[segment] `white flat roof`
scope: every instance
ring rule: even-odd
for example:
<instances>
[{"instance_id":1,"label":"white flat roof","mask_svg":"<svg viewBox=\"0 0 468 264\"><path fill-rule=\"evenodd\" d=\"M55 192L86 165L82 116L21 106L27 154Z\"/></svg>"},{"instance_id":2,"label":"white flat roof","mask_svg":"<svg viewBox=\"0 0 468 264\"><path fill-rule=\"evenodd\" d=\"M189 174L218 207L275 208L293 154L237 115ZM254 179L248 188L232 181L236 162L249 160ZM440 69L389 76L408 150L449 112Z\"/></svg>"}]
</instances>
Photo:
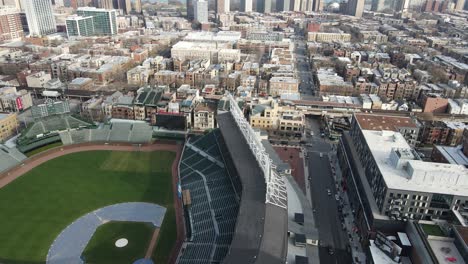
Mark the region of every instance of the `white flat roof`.
<instances>
[{"instance_id":1,"label":"white flat roof","mask_svg":"<svg viewBox=\"0 0 468 264\"><path fill-rule=\"evenodd\" d=\"M411 174L403 168L398 169L390 163L390 154L394 148L403 149L411 149L407 142L399 132L384 130L386 131L361 130L386 184L389 189L402 190L418 192L435 193L448 194L464 196L468 196L468 170L463 166L459 165L430 162L426 162L419 160L408 160L407 167L415 171Z\"/></svg>"},{"instance_id":2,"label":"white flat roof","mask_svg":"<svg viewBox=\"0 0 468 264\"><path fill-rule=\"evenodd\" d=\"M442 264L454 264L452 263L461 264L466 264L463 258L454 244L453 241L447 240L444 238L428 238L428 242L439 263Z\"/></svg>"},{"instance_id":3,"label":"white flat roof","mask_svg":"<svg viewBox=\"0 0 468 264\"><path fill-rule=\"evenodd\" d=\"M374 240L369 240L370 243L369 248L371 253L372 259L375 264L395 264L398 263L394 261L389 257L381 250L374 244Z\"/></svg>"}]
</instances>

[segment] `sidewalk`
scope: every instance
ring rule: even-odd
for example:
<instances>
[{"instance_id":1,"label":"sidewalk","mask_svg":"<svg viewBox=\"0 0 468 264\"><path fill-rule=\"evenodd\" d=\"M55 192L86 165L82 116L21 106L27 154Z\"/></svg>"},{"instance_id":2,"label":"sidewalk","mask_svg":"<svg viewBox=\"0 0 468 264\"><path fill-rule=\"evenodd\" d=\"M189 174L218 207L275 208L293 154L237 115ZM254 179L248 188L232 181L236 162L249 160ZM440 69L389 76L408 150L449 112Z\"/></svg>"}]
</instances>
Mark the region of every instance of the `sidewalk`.
<instances>
[{"instance_id":1,"label":"sidewalk","mask_svg":"<svg viewBox=\"0 0 468 264\"><path fill-rule=\"evenodd\" d=\"M343 205L341 216L342 214L344 217L344 222L345 228L347 232L349 240L349 244L351 248L351 252L354 263L366 263L366 256L359 241L359 236L355 231L354 216L351 209L347 193L342 191L339 184L341 182L342 176L341 172L336 156L335 152L331 152L334 154L330 154L330 163L335 181L336 190L339 195ZM357 258L358 262L355 262Z\"/></svg>"}]
</instances>

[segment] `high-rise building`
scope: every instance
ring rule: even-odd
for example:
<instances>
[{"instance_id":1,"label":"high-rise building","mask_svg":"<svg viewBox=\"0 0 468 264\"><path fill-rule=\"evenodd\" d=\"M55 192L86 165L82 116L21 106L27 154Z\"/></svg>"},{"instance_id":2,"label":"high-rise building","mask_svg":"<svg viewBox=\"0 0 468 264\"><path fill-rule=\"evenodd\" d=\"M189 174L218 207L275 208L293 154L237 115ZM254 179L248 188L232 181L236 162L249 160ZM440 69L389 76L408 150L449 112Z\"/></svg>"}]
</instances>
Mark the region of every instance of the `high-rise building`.
<instances>
[{"instance_id":1,"label":"high-rise building","mask_svg":"<svg viewBox=\"0 0 468 264\"><path fill-rule=\"evenodd\" d=\"M317 11L322 11L323 7L323 1L321 0L313 0L313 1L312 11L319 12Z\"/></svg>"},{"instance_id":2,"label":"high-rise building","mask_svg":"<svg viewBox=\"0 0 468 264\"><path fill-rule=\"evenodd\" d=\"M290 0L277 0L276 5L277 8L276 11L290 11Z\"/></svg>"},{"instance_id":3,"label":"high-rise building","mask_svg":"<svg viewBox=\"0 0 468 264\"><path fill-rule=\"evenodd\" d=\"M230 12L230 0L217 0L216 2L216 6L217 14L221 14Z\"/></svg>"},{"instance_id":4,"label":"high-rise building","mask_svg":"<svg viewBox=\"0 0 468 264\"><path fill-rule=\"evenodd\" d=\"M293 11L301 11L301 0L292 0L293 5L292 10Z\"/></svg>"},{"instance_id":5,"label":"high-rise building","mask_svg":"<svg viewBox=\"0 0 468 264\"><path fill-rule=\"evenodd\" d=\"M465 4L465 0L457 0L455 4L455 10L460 11L464 10Z\"/></svg>"},{"instance_id":6,"label":"high-rise building","mask_svg":"<svg viewBox=\"0 0 468 264\"><path fill-rule=\"evenodd\" d=\"M348 15L354 16L357 17L362 17L364 6L365 1L363 0L349 0L348 3L347 7Z\"/></svg>"},{"instance_id":7,"label":"high-rise building","mask_svg":"<svg viewBox=\"0 0 468 264\"><path fill-rule=\"evenodd\" d=\"M308 11L307 9L308 3L309 1L313 1L311 0L302 0L301 3L300 11Z\"/></svg>"},{"instance_id":8,"label":"high-rise building","mask_svg":"<svg viewBox=\"0 0 468 264\"><path fill-rule=\"evenodd\" d=\"M252 0L241 0L241 11L246 12L252 12L252 9L253 5Z\"/></svg>"},{"instance_id":9,"label":"high-rise building","mask_svg":"<svg viewBox=\"0 0 468 264\"><path fill-rule=\"evenodd\" d=\"M399 0L398 3L397 8L396 6L396 11L403 13L407 13L409 10L409 6L410 0Z\"/></svg>"},{"instance_id":10,"label":"high-rise building","mask_svg":"<svg viewBox=\"0 0 468 264\"><path fill-rule=\"evenodd\" d=\"M194 19L200 23L207 23L208 21L208 2L204 0L199 0L195 2L194 7Z\"/></svg>"},{"instance_id":11,"label":"high-rise building","mask_svg":"<svg viewBox=\"0 0 468 264\"><path fill-rule=\"evenodd\" d=\"M112 35L117 34L116 11L112 10L101 9L93 7L81 7L77 9L77 15L84 17L89 17L89 16L93 17L94 35Z\"/></svg>"},{"instance_id":12,"label":"high-rise building","mask_svg":"<svg viewBox=\"0 0 468 264\"><path fill-rule=\"evenodd\" d=\"M51 0L23 0L22 4L26 14L29 30L30 35L35 36L42 36L50 34L57 32L55 19L52 10L52 5Z\"/></svg>"},{"instance_id":13,"label":"high-rise building","mask_svg":"<svg viewBox=\"0 0 468 264\"><path fill-rule=\"evenodd\" d=\"M131 12L137 13L141 13L142 12L141 1L142 0L133 0L129 1L131 2Z\"/></svg>"},{"instance_id":14,"label":"high-rise building","mask_svg":"<svg viewBox=\"0 0 468 264\"><path fill-rule=\"evenodd\" d=\"M384 8L384 0L372 0L371 9L371 11L376 11L374 12L382 11Z\"/></svg>"},{"instance_id":15,"label":"high-rise building","mask_svg":"<svg viewBox=\"0 0 468 264\"><path fill-rule=\"evenodd\" d=\"M19 10L12 6L0 6L0 41L15 39L20 38L24 36Z\"/></svg>"},{"instance_id":16,"label":"high-rise building","mask_svg":"<svg viewBox=\"0 0 468 264\"><path fill-rule=\"evenodd\" d=\"M186 0L187 17L187 19L191 21L192 20L194 19L194 11L195 9L194 4L194 0Z\"/></svg>"},{"instance_id":17,"label":"high-rise building","mask_svg":"<svg viewBox=\"0 0 468 264\"><path fill-rule=\"evenodd\" d=\"M122 10L127 14L129 14L131 11L131 1L129 0L118 0L117 3L117 8Z\"/></svg>"},{"instance_id":18,"label":"high-rise building","mask_svg":"<svg viewBox=\"0 0 468 264\"><path fill-rule=\"evenodd\" d=\"M271 13L273 10L273 6L272 8L273 2L272 4L273 0L264 0L264 9L262 10L264 14L265 13Z\"/></svg>"},{"instance_id":19,"label":"high-rise building","mask_svg":"<svg viewBox=\"0 0 468 264\"><path fill-rule=\"evenodd\" d=\"M114 9L114 7L113 0L95 0L93 6L97 7L98 8L110 9Z\"/></svg>"},{"instance_id":20,"label":"high-rise building","mask_svg":"<svg viewBox=\"0 0 468 264\"><path fill-rule=\"evenodd\" d=\"M75 36L93 36L94 32L93 17L90 16L86 17L79 16L75 15L76 16L71 16L66 19L66 28L68 37Z\"/></svg>"}]
</instances>

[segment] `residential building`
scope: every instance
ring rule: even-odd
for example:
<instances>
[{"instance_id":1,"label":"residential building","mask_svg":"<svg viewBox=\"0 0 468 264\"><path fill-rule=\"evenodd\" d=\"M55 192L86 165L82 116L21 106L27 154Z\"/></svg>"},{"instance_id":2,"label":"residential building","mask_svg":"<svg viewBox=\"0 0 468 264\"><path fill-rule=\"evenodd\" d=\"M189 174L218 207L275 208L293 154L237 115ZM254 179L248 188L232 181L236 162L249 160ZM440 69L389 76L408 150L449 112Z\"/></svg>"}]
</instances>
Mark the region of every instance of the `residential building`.
<instances>
[{"instance_id":1,"label":"residential building","mask_svg":"<svg viewBox=\"0 0 468 264\"><path fill-rule=\"evenodd\" d=\"M423 95L422 100L423 112L440 113L445 113L448 107L448 99L446 98L441 97L437 95L429 94L425 95Z\"/></svg>"},{"instance_id":2,"label":"residential building","mask_svg":"<svg viewBox=\"0 0 468 264\"><path fill-rule=\"evenodd\" d=\"M22 7L21 0L0 0L0 6L11 6L15 7L17 10L21 10L23 9Z\"/></svg>"},{"instance_id":3,"label":"residential building","mask_svg":"<svg viewBox=\"0 0 468 264\"><path fill-rule=\"evenodd\" d=\"M333 69L329 69L319 68L316 74L317 86L319 89L320 95L332 94L339 95L358 95L359 91L355 89L351 82L346 82L343 77L339 76Z\"/></svg>"},{"instance_id":4,"label":"residential building","mask_svg":"<svg viewBox=\"0 0 468 264\"><path fill-rule=\"evenodd\" d=\"M116 10L108 10L99 8L91 7L81 7L77 9L77 15L84 17L93 17L94 34L99 35L113 35L117 34Z\"/></svg>"},{"instance_id":5,"label":"residential building","mask_svg":"<svg viewBox=\"0 0 468 264\"><path fill-rule=\"evenodd\" d=\"M193 129L199 131L204 131L208 129L213 129L216 127L215 122L216 107L210 104L204 103L199 103L194 109L194 114Z\"/></svg>"},{"instance_id":6,"label":"residential building","mask_svg":"<svg viewBox=\"0 0 468 264\"><path fill-rule=\"evenodd\" d=\"M31 74L27 76L26 75L26 80L28 87L33 88L44 88L44 87L48 81L49 82L52 78L51 79L51 74L41 71L41 72Z\"/></svg>"},{"instance_id":7,"label":"residential building","mask_svg":"<svg viewBox=\"0 0 468 264\"><path fill-rule=\"evenodd\" d=\"M305 124L305 119L303 113L288 107L279 106L278 103L270 98L265 103L263 100L252 106L252 110L250 116L250 125L254 128L258 128L267 131L270 138L278 138L300 140L303 136Z\"/></svg>"},{"instance_id":8,"label":"residential building","mask_svg":"<svg viewBox=\"0 0 468 264\"><path fill-rule=\"evenodd\" d=\"M208 1L202 0L196 0L194 4L194 20L198 21L200 23L208 23Z\"/></svg>"},{"instance_id":9,"label":"residential building","mask_svg":"<svg viewBox=\"0 0 468 264\"><path fill-rule=\"evenodd\" d=\"M357 113L353 116L359 124L362 129L369 130L379 131L384 130L399 132L411 147L415 147L418 143L418 137L420 130L420 126L419 122L415 119L408 117L398 116L394 116L382 114Z\"/></svg>"},{"instance_id":10,"label":"residential building","mask_svg":"<svg viewBox=\"0 0 468 264\"><path fill-rule=\"evenodd\" d=\"M4 142L16 133L17 133L18 125L17 114L15 113L0 113L0 142Z\"/></svg>"},{"instance_id":11,"label":"residential building","mask_svg":"<svg viewBox=\"0 0 468 264\"><path fill-rule=\"evenodd\" d=\"M364 239L368 238L369 233L381 229L385 229L402 224L404 220L417 219L425 220L436 219L446 219L451 214L451 210L468 201L468 181L466 177L468 169L461 165L426 162L421 159L418 153L411 148L401 133L390 130L368 130L362 120L352 118L350 132L344 132L337 149L338 160L343 174L343 186L348 192L350 205L356 216L356 226Z\"/></svg>"},{"instance_id":12,"label":"residential building","mask_svg":"<svg viewBox=\"0 0 468 264\"><path fill-rule=\"evenodd\" d=\"M0 6L0 41L19 39L25 36L23 30L19 11L15 8L7 6Z\"/></svg>"},{"instance_id":13,"label":"residential building","mask_svg":"<svg viewBox=\"0 0 468 264\"><path fill-rule=\"evenodd\" d=\"M130 85L142 86L149 83L148 82L150 77L153 73L153 71L143 66L138 66L128 71L127 72L127 83Z\"/></svg>"},{"instance_id":14,"label":"residential building","mask_svg":"<svg viewBox=\"0 0 468 264\"><path fill-rule=\"evenodd\" d=\"M111 114L112 118L123 119L129 119L134 120L135 118L133 103L134 99L134 96L129 95L125 95L118 98L116 103L112 105Z\"/></svg>"},{"instance_id":15,"label":"residential building","mask_svg":"<svg viewBox=\"0 0 468 264\"><path fill-rule=\"evenodd\" d=\"M308 41L321 42L332 42L337 41L346 42L350 42L351 38L351 34L339 32L339 33L316 32L308 32Z\"/></svg>"},{"instance_id":16,"label":"residential building","mask_svg":"<svg viewBox=\"0 0 468 264\"><path fill-rule=\"evenodd\" d=\"M91 90L94 85L94 83L93 79L89 78L79 77L74 79L69 83L68 84L68 89L75 90Z\"/></svg>"},{"instance_id":17,"label":"residential building","mask_svg":"<svg viewBox=\"0 0 468 264\"><path fill-rule=\"evenodd\" d=\"M240 60L241 51L237 49L226 48L230 45L222 45L217 43L203 42L196 42L180 41L172 46L171 53L171 57L174 59L178 59L182 61L187 60L203 59L207 59L214 63L219 63L227 61L236 62Z\"/></svg>"},{"instance_id":18,"label":"residential building","mask_svg":"<svg viewBox=\"0 0 468 264\"><path fill-rule=\"evenodd\" d=\"M75 36L93 36L94 32L93 17L90 16L86 17L78 16L74 15L76 16L71 16L66 19L66 28L68 37Z\"/></svg>"},{"instance_id":19,"label":"residential building","mask_svg":"<svg viewBox=\"0 0 468 264\"><path fill-rule=\"evenodd\" d=\"M272 77L269 81L269 94L275 97L287 93L287 94L294 93L298 93L299 86L299 82L296 78L290 77Z\"/></svg>"},{"instance_id":20,"label":"residential building","mask_svg":"<svg viewBox=\"0 0 468 264\"><path fill-rule=\"evenodd\" d=\"M22 111L28 109L32 106L32 100L31 93L25 90L17 91L16 87L5 87L0 89L0 112L17 112Z\"/></svg>"},{"instance_id":21,"label":"residential building","mask_svg":"<svg viewBox=\"0 0 468 264\"><path fill-rule=\"evenodd\" d=\"M52 12L52 5L51 0L23 0L22 4L26 14L29 30L29 34L33 36L42 36L51 34L57 32L55 18Z\"/></svg>"},{"instance_id":22,"label":"residential building","mask_svg":"<svg viewBox=\"0 0 468 264\"><path fill-rule=\"evenodd\" d=\"M246 39L251 40L270 41L282 41L283 39L283 34L282 34L278 32L257 31L256 31L250 31L246 33Z\"/></svg>"}]
</instances>

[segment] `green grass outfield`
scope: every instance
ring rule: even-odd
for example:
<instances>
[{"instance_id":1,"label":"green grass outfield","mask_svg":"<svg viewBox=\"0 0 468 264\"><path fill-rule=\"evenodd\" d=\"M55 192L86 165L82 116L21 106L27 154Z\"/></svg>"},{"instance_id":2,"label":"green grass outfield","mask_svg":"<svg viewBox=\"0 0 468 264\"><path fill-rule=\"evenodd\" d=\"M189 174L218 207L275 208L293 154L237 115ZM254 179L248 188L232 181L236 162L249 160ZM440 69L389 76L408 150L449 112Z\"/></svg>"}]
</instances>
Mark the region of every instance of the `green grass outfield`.
<instances>
[{"instance_id":1,"label":"green grass outfield","mask_svg":"<svg viewBox=\"0 0 468 264\"><path fill-rule=\"evenodd\" d=\"M110 222L99 227L88 244L83 254L85 260L87 264L130 264L139 259L144 258L145 254L150 242L153 233L156 228L149 223L117 222ZM124 238L128 240L128 245L121 248L115 247L115 243L119 238Z\"/></svg>"},{"instance_id":2,"label":"green grass outfield","mask_svg":"<svg viewBox=\"0 0 468 264\"><path fill-rule=\"evenodd\" d=\"M175 157L175 153L163 151L159 152L130 152L88 151L63 156L40 165L0 190L0 237L2 241L0 245L0 263L44 263L50 246L59 233L76 219L99 208L116 203L129 202L149 202L158 204L168 209L160 231L159 242L154 254L156 263L165 263L176 238L175 220L173 201L171 166Z\"/></svg>"}]
</instances>

